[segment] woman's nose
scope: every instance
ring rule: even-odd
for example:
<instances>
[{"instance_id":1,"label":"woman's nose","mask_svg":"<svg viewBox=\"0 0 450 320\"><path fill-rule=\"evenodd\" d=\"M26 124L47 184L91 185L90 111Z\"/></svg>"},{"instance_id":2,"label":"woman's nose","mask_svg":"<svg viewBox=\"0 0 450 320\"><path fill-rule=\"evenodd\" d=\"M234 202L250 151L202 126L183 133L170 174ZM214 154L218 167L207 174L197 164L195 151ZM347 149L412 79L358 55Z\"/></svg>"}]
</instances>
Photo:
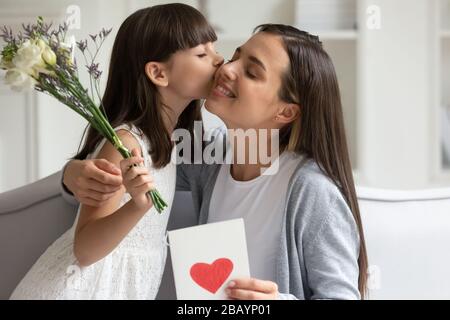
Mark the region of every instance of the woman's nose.
<instances>
[{"instance_id":1,"label":"woman's nose","mask_svg":"<svg viewBox=\"0 0 450 320\"><path fill-rule=\"evenodd\" d=\"M221 76L227 80L232 81L236 80L236 74L231 64L227 63L228 64L225 64L219 69L218 74L219 72Z\"/></svg>"}]
</instances>

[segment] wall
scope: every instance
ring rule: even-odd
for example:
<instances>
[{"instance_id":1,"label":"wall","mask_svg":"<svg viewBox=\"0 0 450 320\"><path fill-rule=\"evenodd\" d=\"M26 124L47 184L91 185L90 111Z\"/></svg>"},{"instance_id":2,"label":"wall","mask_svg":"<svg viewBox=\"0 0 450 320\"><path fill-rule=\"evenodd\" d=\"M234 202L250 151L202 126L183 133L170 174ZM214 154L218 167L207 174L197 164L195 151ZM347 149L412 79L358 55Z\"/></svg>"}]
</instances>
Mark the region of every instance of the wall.
<instances>
[{"instance_id":1,"label":"wall","mask_svg":"<svg viewBox=\"0 0 450 320\"><path fill-rule=\"evenodd\" d=\"M325 47L329 52L336 66L342 92L347 131L354 167L357 171L357 180L360 185L388 188L423 188L450 184L450 177L443 177L436 168L439 147L438 134L439 119L435 112L436 101L435 90L440 84L436 79L435 46L430 42L433 38L431 25L439 11L434 11L437 0L358 0L358 31L322 34ZM77 150L86 122L77 115L51 98L34 92L22 94L13 93L0 83L0 192L28 183L57 171ZM52 1L3 0L0 4L0 24L19 26L21 22L33 20L38 14L56 21L65 19L68 5L78 5L81 10L81 29L73 32L77 39L81 39L103 27L113 27L113 31L100 56L100 63L106 80L108 62L114 36L123 19L130 13L142 7L171 1L72 0ZM228 59L236 47L242 44L257 24L266 22L295 23L296 0L266 0L230 1L214 0L194 1L181 1L194 6L201 5L209 16L211 22L219 31L218 49ZM366 7L376 4L381 8L381 30L369 30L364 26L367 18ZM447 41L443 50L444 54L450 52ZM448 71L448 57L444 62L444 66ZM443 96L447 97L445 86L444 80Z\"/></svg>"}]
</instances>

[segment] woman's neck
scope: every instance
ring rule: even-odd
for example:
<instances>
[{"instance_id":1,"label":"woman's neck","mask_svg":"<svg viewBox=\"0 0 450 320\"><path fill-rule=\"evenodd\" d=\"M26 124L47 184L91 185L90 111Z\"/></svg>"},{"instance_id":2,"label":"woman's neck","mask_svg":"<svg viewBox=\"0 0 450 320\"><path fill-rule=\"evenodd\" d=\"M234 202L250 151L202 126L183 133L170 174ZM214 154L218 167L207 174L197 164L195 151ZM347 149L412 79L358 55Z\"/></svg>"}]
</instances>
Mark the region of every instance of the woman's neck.
<instances>
[{"instance_id":1,"label":"woman's neck","mask_svg":"<svg viewBox=\"0 0 450 320\"><path fill-rule=\"evenodd\" d=\"M232 164L231 167L231 175L235 181L249 181L254 179L260 176L261 174L261 170L263 166L259 164Z\"/></svg>"},{"instance_id":2,"label":"woman's neck","mask_svg":"<svg viewBox=\"0 0 450 320\"><path fill-rule=\"evenodd\" d=\"M269 135L263 142L259 138L258 134L257 143L255 143L246 139L244 149L246 150L238 149L238 147L243 147L237 143L233 143L233 156L234 160L231 166L231 174L233 178L238 181L247 181L252 180L260 176L264 170L271 166L281 153L277 146L275 150L272 150L271 138ZM256 152L256 163L249 162L251 158L250 154ZM239 161L239 152L244 152L245 156L245 162ZM264 154L260 155L261 147L260 149L261 143L267 144L263 151ZM261 157L265 157L264 161L262 161Z\"/></svg>"}]
</instances>

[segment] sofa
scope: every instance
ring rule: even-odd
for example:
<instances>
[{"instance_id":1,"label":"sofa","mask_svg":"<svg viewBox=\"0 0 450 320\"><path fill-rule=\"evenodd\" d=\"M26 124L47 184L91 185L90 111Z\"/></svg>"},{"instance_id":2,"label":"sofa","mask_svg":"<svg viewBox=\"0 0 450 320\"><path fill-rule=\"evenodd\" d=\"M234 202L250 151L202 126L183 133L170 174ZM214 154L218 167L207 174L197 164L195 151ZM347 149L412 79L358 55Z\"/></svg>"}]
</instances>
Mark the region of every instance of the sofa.
<instances>
[{"instance_id":1,"label":"sofa","mask_svg":"<svg viewBox=\"0 0 450 320\"><path fill-rule=\"evenodd\" d=\"M443 189L416 191L398 191L358 188L358 195L365 232L370 267L369 290L369 299L450 299L450 281L448 274L450 267L450 189ZM61 172L57 172L45 178L25 186L0 194L0 299L7 299L18 283L44 250L73 224L77 208L64 200L60 193ZM195 225L196 221L191 198L189 192L177 192L169 221L169 230ZM168 259L157 299L176 299L169 254Z\"/></svg>"}]
</instances>

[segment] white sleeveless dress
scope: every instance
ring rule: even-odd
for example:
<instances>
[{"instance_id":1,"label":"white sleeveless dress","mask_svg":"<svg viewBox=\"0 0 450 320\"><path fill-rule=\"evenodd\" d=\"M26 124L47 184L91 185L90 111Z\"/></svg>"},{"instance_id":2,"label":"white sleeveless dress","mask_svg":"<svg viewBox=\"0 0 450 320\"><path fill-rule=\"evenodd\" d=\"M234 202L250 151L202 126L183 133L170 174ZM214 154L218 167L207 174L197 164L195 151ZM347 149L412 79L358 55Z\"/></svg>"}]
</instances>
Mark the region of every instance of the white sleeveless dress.
<instances>
[{"instance_id":1,"label":"white sleeveless dress","mask_svg":"<svg viewBox=\"0 0 450 320\"><path fill-rule=\"evenodd\" d=\"M158 291L165 265L167 249L165 238L168 219L175 191L176 175L176 168L173 161L163 168L157 169L152 167L151 158L148 153L149 143L145 135L141 134L137 127L124 124L115 128L115 130L126 129L137 139L143 152L145 165L149 170L159 191L169 206L160 214L152 207L142 218L117 247L106 257L87 267L80 267L73 252L74 234L80 210L79 206L74 225L48 248L32 267L14 291L10 299L154 299ZM87 158L95 158L106 141L104 138ZM120 207L132 198L126 192L120 202Z\"/></svg>"}]
</instances>

